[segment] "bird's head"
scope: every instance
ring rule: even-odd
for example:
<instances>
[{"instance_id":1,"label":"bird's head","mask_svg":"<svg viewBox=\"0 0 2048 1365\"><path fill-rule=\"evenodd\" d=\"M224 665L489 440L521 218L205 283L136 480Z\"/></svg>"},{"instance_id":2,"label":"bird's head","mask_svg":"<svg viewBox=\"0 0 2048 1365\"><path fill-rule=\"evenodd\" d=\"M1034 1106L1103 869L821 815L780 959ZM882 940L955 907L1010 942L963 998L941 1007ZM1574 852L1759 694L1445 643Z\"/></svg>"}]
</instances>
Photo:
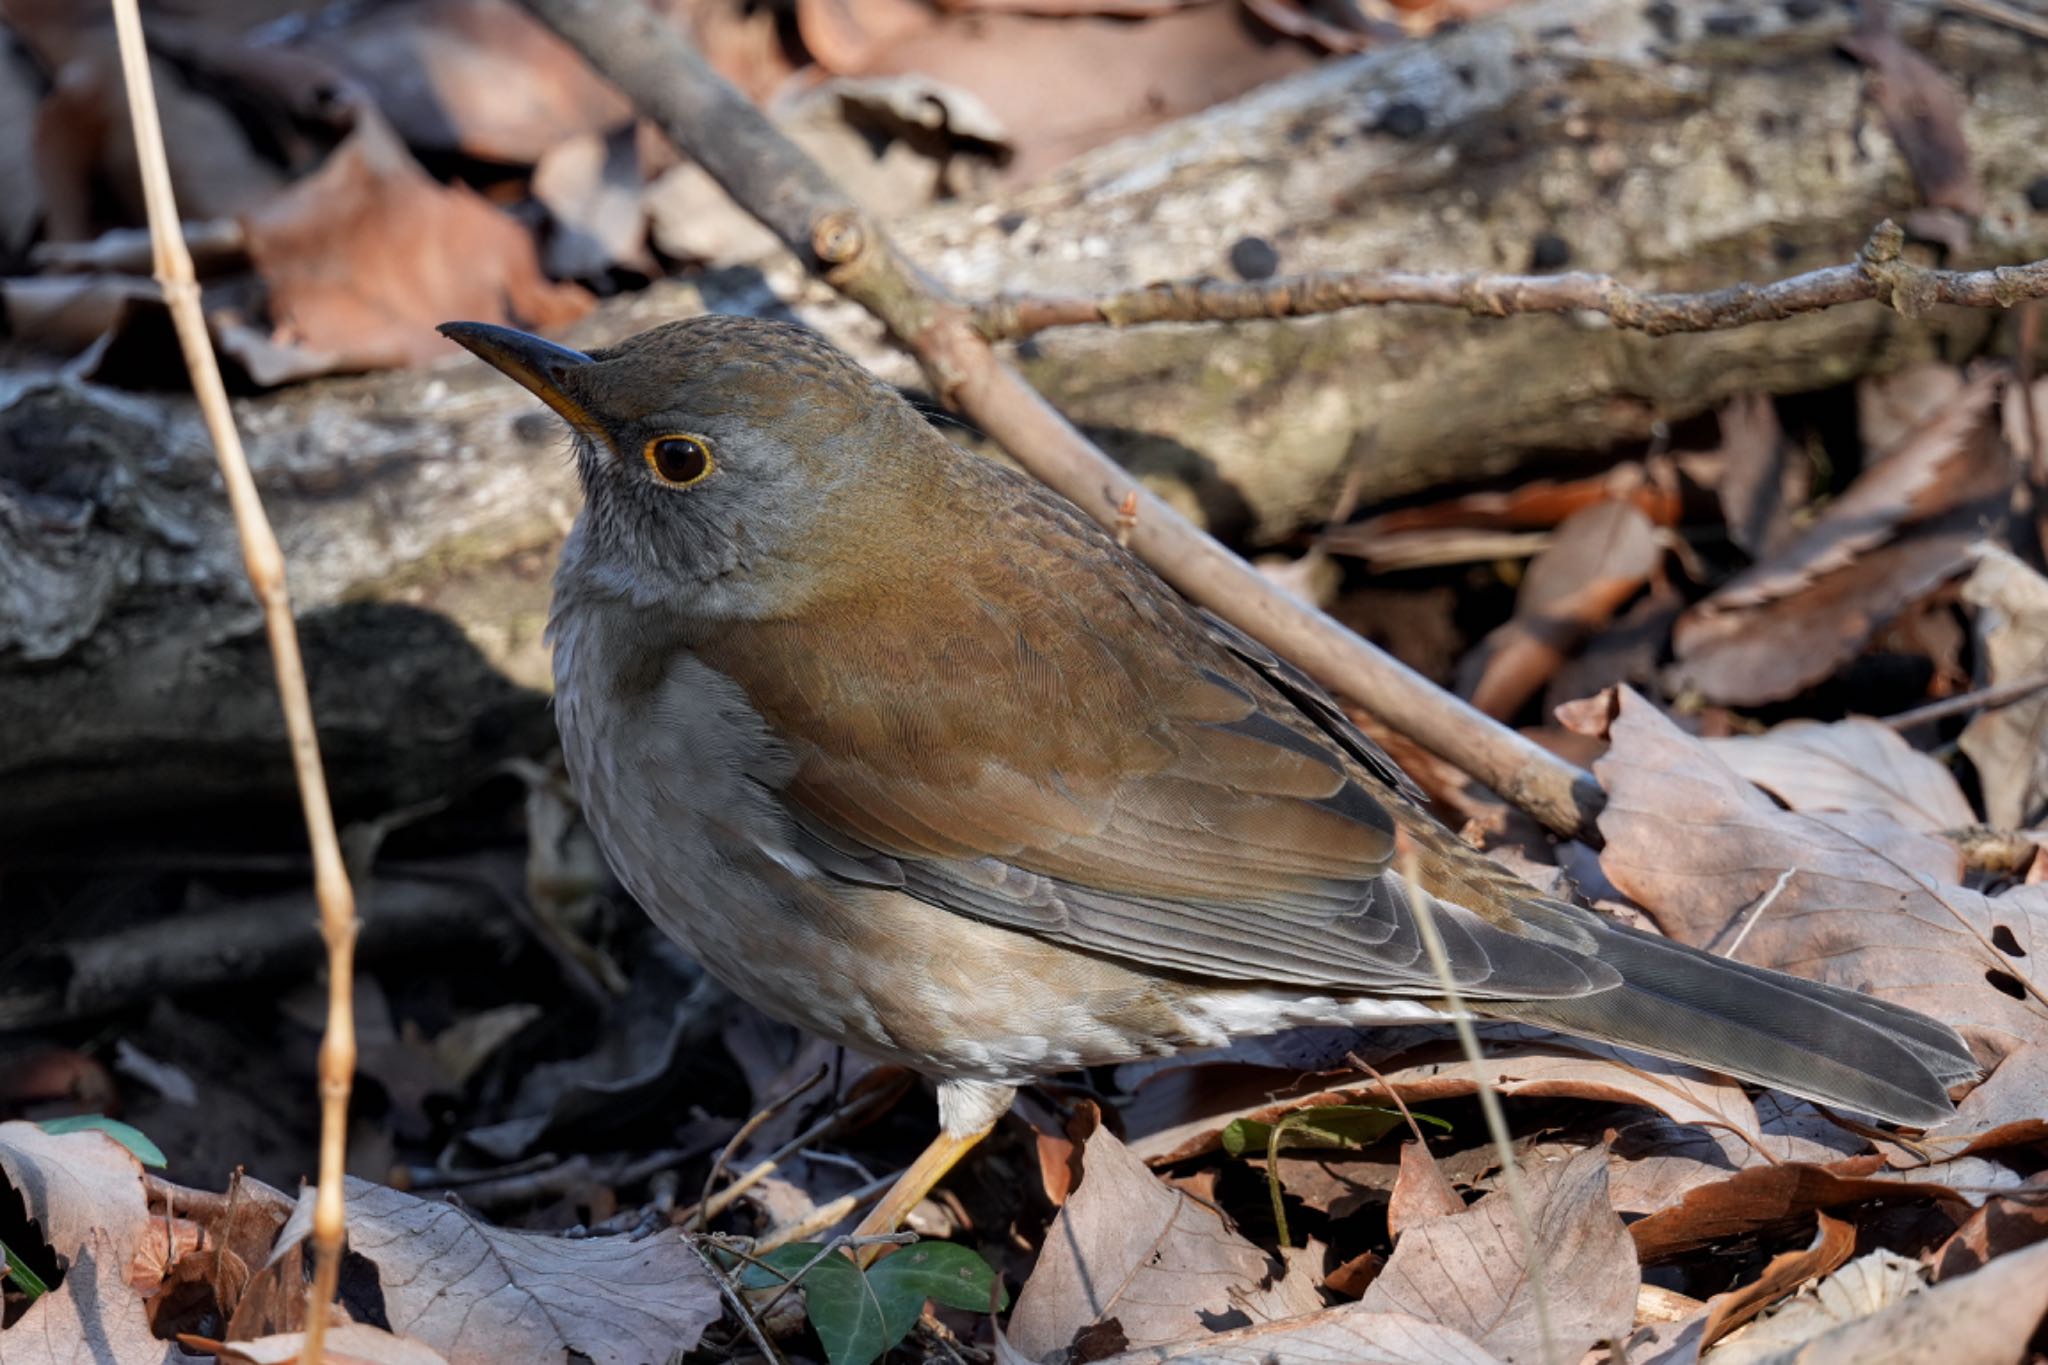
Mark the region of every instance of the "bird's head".
<instances>
[{"instance_id":1,"label":"bird's head","mask_svg":"<svg viewBox=\"0 0 2048 1365\"><path fill-rule=\"evenodd\" d=\"M821 541L837 541L852 524L882 516L909 479L900 455L917 444L922 420L899 395L813 332L790 324L730 316L708 316L662 325L606 349L584 353L500 325L448 322L439 330L540 397L571 426L586 505L574 550L577 568L599 586L636 598L684 599L722 584L721 599L746 597L740 580L778 579L785 599Z\"/></svg>"}]
</instances>

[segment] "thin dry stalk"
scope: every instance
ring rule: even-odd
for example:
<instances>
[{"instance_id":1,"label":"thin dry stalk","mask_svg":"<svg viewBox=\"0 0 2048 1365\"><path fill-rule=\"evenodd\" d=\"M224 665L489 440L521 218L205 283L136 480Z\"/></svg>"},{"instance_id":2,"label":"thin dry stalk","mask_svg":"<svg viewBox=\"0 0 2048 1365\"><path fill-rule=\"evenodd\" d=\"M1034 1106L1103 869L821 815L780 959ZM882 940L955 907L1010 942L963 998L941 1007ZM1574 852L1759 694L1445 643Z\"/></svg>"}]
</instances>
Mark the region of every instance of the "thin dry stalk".
<instances>
[{"instance_id":1,"label":"thin dry stalk","mask_svg":"<svg viewBox=\"0 0 2048 1365\"><path fill-rule=\"evenodd\" d=\"M1502 1179L1521 1237L1530 1290L1542 1351L1542 1365L1563 1365L1551 1325L1545 1268L1541 1261L1529 1200L1499 1097L1489 1077L1478 1037L1450 968L1445 947L1433 919L1434 909L1417 875L1416 847L1403 831L1398 833L1396 873L1410 890L1420 938L1444 994L1445 1003L1464 1053L1472 1069L1479 1102L1502 1169Z\"/></svg>"},{"instance_id":2,"label":"thin dry stalk","mask_svg":"<svg viewBox=\"0 0 2048 1365\"><path fill-rule=\"evenodd\" d=\"M347 1106L356 1053L352 1007L353 950L359 922L326 787L281 550L265 514L238 435L201 306L199 289L178 216L136 0L112 0L120 54L153 245L154 266L215 451L239 536L248 579L262 608L308 834L329 976L327 1023L318 1059L322 1115L319 1174L313 1222L316 1273L307 1310L303 1363L318 1365L322 1355L328 1307L335 1295L345 1223L343 1191Z\"/></svg>"}]
</instances>

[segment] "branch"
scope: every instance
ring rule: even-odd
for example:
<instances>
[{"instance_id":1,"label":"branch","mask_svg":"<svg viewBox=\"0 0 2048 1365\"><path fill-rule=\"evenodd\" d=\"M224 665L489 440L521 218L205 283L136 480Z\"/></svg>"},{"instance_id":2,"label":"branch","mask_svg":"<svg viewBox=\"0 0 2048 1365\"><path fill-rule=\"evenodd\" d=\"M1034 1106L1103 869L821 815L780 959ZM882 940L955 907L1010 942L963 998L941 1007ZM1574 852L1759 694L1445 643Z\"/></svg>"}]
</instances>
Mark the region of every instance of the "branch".
<instances>
[{"instance_id":1,"label":"branch","mask_svg":"<svg viewBox=\"0 0 2048 1365\"><path fill-rule=\"evenodd\" d=\"M1603 798L1591 776L1475 710L1272 583L1133 479L1081 433L995 353L970 310L920 271L828 176L715 71L680 31L634 0L523 0L529 10L563 37L812 270L877 316L919 360L937 391L1034 474L1107 527L1130 530L1128 546L1182 593L1225 618L1423 747L1454 764L1561 834L1595 837L1593 819Z\"/></svg>"},{"instance_id":2,"label":"branch","mask_svg":"<svg viewBox=\"0 0 2048 1365\"><path fill-rule=\"evenodd\" d=\"M154 251L154 266L216 454L241 544L248 578L262 609L312 854L315 890L328 963L328 1008L318 1065L322 1123L314 1220L315 1276L307 1306L303 1362L319 1365L330 1302L335 1298L345 1224L343 1193L348 1098L356 1057L352 1009L353 957L358 921L325 781L281 549L263 507L237 432L201 305L200 292L177 212L137 0L112 0L121 62Z\"/></svg>"},{"instance_id":3,"label":"branch","mask_svg":"<svg viewBox=\"0 0 2048 1365\"><path fill-rule=\"evenodd\" d=\"M1605 315L1618 328L1656 335L1730 329L1864 301L1883 302L1911 319L1939 304L2004 309L2024 300L2048 297L2048 261L1970 271L1935 270L1914 265L1901 257L1905 234L1888 219L1877 227L1855 262L1815 270L1763 285L1744 283L1702 293L1646 293L1606 276L1579 273L1545 276L1405 272L1393 270L1323 272L1238 284L1206 278L1163 282L1099 297L1003 295L973 308L975 327L988 340L1018 340L1055 327L1087 325L1122 327L1169 322L1222 322L1307 316L1391 304L1460 308L1481 317L1587 312Z\"/></svg>"}]
</instances>

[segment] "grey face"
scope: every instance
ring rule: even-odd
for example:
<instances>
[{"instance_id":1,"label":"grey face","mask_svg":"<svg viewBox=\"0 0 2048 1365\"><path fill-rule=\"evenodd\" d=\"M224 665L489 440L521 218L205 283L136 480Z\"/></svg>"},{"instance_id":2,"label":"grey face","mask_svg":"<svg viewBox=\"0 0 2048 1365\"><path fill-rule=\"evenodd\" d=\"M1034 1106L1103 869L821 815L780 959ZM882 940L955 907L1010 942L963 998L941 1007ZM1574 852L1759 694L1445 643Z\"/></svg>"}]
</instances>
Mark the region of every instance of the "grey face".
<instances>
[{"instance_id":1,"label":"grey face","mask_svg":"<svg viewBox=\"0 0 2048 1365\"><path fill-rule=\"evenodd\" d=\"M586 502L575 549L580 565L606 587L637 598L736 588L738 579L788 575L804 559L803 549L835 514L847 485L870 477L893 428L916 416L896 394L806 329L751 319L713 317L668 324L607 350L584 354L505 328L469 323L444 324L445 333L536 393L571 424Z\"/></svg>"}]
</instances>

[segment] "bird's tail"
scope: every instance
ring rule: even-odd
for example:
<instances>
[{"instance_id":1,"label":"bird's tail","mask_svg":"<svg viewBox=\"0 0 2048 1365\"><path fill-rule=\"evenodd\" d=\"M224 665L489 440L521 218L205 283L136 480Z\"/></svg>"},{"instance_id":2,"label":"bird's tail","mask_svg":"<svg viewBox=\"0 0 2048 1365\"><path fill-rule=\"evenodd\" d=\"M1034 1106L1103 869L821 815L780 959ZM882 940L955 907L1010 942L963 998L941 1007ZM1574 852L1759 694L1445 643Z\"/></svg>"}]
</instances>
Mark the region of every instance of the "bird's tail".
<instances>
[{"instance_id":1,"label":"bird's tail","mask_svg":"<svg viewBox=\"0 0 2048 1365\"><path fill-rule=\"evenodd\" d=\"M1596 939L1598 958L1618 971L1623 985L1580 997L1521 1001L1475 1000L1471 1005L1482 1013L1548 1027L1719 1070L1734 1076L1902 1124L1930 1126L1955 1112L1946 1092L1950 1084L1977 1077L1981 1069L1955 1031L1919 1013L1849 990L1722 958L1567 907Z\"/></svg>"}]
</instances>

